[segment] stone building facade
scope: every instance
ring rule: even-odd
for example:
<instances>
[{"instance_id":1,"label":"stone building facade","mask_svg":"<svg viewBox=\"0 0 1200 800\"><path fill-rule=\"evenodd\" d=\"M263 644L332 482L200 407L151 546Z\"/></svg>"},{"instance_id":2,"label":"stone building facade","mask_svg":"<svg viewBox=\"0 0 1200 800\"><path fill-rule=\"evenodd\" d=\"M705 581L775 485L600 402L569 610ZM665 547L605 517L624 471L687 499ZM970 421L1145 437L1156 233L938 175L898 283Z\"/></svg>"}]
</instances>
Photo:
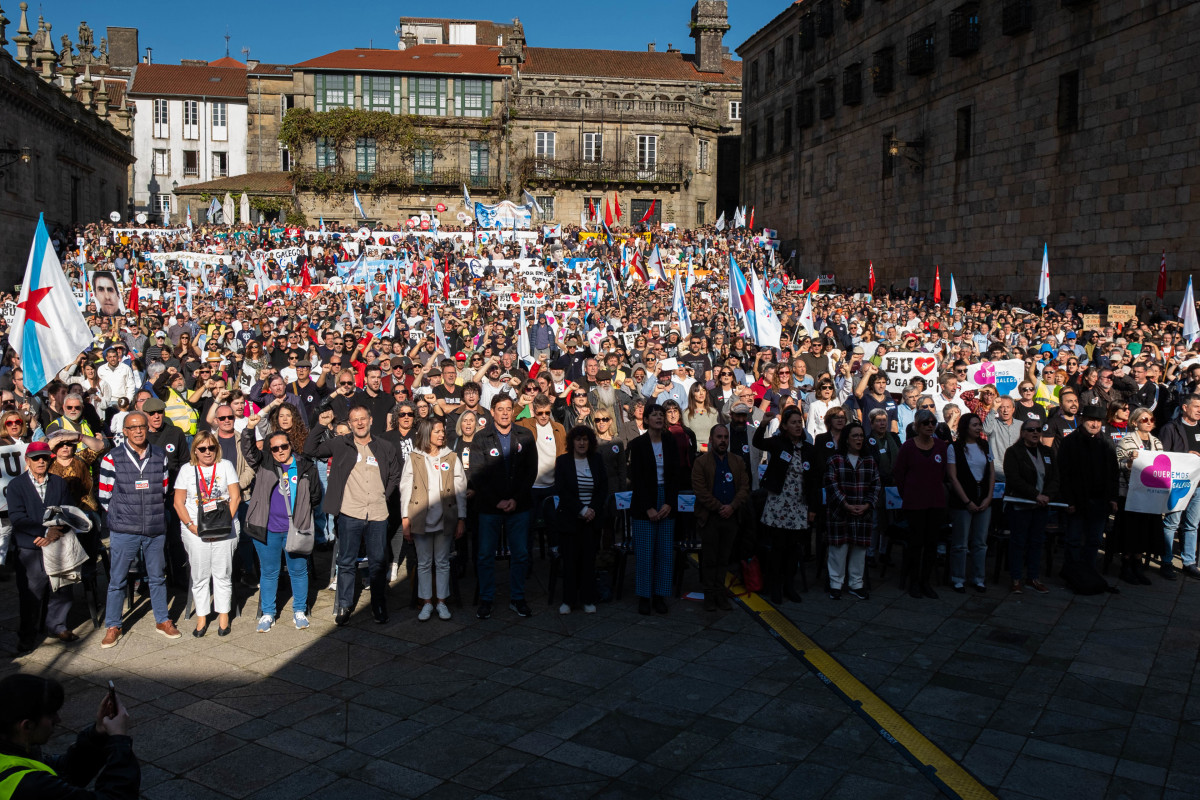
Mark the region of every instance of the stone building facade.
<instances>
[{"instance_id":1,"label":"stone building facade","mask_svg":"<svg viewBox=\"0 0 1200 800\"><path fill-rule=\"evenodd\" d=\"M653 220L687 225L712 221L736 202L741 98L741 62L731 58L721 43L728 26L724 0L698 0L690 21L697 52L687 55L669 44L666 51L633 52L528 47L522 25L450 20L406 20L402 50L355 49L337 51L285 67L260 65L248 72L248 167L251 171L292 170L299 208L310 220L387 225L446 206L442 221L453 225L463 208L462 188L465 183L474 200L492 203L505 198L519 201L525 188L540 199L546 221L578 222L590 199L603 217L603 199L619 196L626 226L654 205ZM394 154L367 138L344 142L335 152L315 142L298 153L279 153L279 112L290 107L320 111L351 107L411 116L435 145ZM321 172L352 174L368 219L360 220L348 190L321 191ZM422 32L442 43L423 43ZM474 36L477 44L456 43ZM494 36L498 44L479 43Z\"/></svg>"},{"instance_id":2,"label":"stone building facade","mask_svg":"<svg viewBox=\"0 0 1200 800\"><path fill-rule=\"evenodd\" d=\"M99 78L106 65L96 62L88 28L84 24L78 45L64 35L56 48L51 24L39 18L35 32L30 28L26 3L21 3L13 54L6 49L8 20L0 9L0 153L0 240L7 245L0 250L0 284L8 288L21 283L38 214L43 212L48 229L106 218L115 211L125 216L128 197L128 169L133 160L128 132L133 113L125 105L120 82ZM76 49L82 66L76 68Z\"/></svg>"},{"instance_id":3,"label":"stone building facade","mask_svg":"<svg viewBox=\"0 0 1200 800\"><path fill-rule=\"evenodd\" d=\"M1162 252L1167 251L1169 292L1182 289L1200 254L1200 152L1195 145L1200 106L1195 100L1200 80L1200 4L1183 0L1156 2L1079 0L980 2L957 0L799 0L741 45L745 105L741 179L744 202L757 208L757 221L778 230L785 254L795 248L801 277L833 272L842 286L865 285L868 260L873 261L878 286L931 284L935 265L954 273L960 293L1003 292L1026 297L1035 294L1043 244L1049 245L1052 290L1090 291L1117 300L1152 293Z\"/></svg>"}]
</instances>

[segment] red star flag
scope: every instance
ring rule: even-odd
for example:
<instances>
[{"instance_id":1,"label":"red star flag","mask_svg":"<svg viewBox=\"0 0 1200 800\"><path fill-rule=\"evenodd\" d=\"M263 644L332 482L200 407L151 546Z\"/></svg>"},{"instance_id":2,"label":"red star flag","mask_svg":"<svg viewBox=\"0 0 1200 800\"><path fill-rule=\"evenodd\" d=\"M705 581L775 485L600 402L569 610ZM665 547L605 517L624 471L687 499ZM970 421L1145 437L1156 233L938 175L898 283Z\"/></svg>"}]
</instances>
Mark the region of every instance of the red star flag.
<instances>
[{"instance_id":1,"label":"red star flag","mask_svg":"<svg viewBox=\"0 0 1200 800\"><path fill-rule=\"evenodd\" d=\"M92 334L74 299L69 282L63 272L58 258L50 242L43 218L40 214L29 257L16 313L11 329L10 344L21 360L26 388L31 392L40 391L59 371L73 362L92 341Z\"/></svg>"}]
</instances>

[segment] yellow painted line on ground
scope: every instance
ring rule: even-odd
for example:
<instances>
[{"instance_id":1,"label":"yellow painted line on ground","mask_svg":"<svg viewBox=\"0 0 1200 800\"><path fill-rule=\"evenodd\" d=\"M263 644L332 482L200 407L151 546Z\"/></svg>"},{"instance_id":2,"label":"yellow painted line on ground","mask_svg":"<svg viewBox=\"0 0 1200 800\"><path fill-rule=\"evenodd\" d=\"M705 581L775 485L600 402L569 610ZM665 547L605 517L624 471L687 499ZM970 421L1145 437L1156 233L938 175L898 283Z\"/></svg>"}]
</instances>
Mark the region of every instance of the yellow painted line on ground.
<instances>
[{"instance_id":1,"label":"yellow painted line on ground","mask_svg":"<svg viewBox=\"0 0 1200 800\"><path fill-rule=\"evenodd\" d=\"M855 677L835 658L821 648L759 594L746 592L740 584L733 584L730 575L726 583L743 607L752 613L760 623L789 646L798 657L832 690L840 696L885 739L895 747L946 796L963 800L996 800L996 796L958 763L921 733L898 712Z\"/></svg>"}]
</instances>

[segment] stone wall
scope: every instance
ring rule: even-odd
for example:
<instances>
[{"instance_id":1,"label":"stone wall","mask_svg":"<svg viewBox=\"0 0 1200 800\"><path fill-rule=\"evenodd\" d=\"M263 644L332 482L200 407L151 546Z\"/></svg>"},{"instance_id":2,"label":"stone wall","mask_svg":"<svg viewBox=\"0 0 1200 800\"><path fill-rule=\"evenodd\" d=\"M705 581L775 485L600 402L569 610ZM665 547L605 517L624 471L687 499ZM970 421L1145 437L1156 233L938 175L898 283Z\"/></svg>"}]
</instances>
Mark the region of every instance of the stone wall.
<instances>
[{"instance_id":1,"label":"stone wall","mask_svg":"<svg viewBox=\"0 0 1200 800\"><path fill-rule=\"evenodd\" d=\"M0 162L14 161L0 169L0 240L6 244L0 251L0 285L9 290L22 281L38 215L44 212L47 228L106 219L113 210L125 217L127 202L127 167L132 161L129 139L78 101L68 98L59 86L50 84L16 63L5 50L0 49L0 148L19 150L28 146L30 161L26 164L14 156L0 155Z\"/></svg>"},{"instance_id":2,"label":"stone wall","mask_svg":"<svg viewBox=\"0 0 1200 800\"><path fill-rule=\"evenodd\" d=\"M962 0L888 2L864 4L861 18L847 22L842 3L833 3L833 33L805 51L801 46L801 11L819 13L821 2L793 6L738 49L744 60L743 198L758 209L757 221L779 229L785 250L797 249L803 277L832 272L845 284L866 283L867 261L873 259L878 285L905 284L912 275L931 285L935 263L955 275L959 292L1007 292L1027 298L1035 294L1043 244L1049 243L1051 289L1126 300L1153 292L1162 251L1167 250L1168 290L1177 299L1200 252L1200 200L1192 192L1200 177L1200 151L1196 147L1200 51L1200 4L1183 0L1032 3L1032 29L1005 33L1001 4L981 4L978 52L950 56L950 16ZM835 88L834 114L802 128L799 98L828 78ZM908 35L934 25L934 67L928 75L909 75ZM894 89L880 96L872 88L875 52L894 46ZM844 70L856 62L862 65L862 104L844 104ZM782 116L789 105L793 110L792 148L782 147ZM776 153L764 155L767 119L775 119ZM788 36L797 52L792 70L784 70ZM885 142L892 136L906 145L889 158ZM775 52L775 81L767 81L768 52ZM760 90L750 90L757 61ZM749 153L752 138L758 139L759 153Z\"/></svg>"}]
</instances>

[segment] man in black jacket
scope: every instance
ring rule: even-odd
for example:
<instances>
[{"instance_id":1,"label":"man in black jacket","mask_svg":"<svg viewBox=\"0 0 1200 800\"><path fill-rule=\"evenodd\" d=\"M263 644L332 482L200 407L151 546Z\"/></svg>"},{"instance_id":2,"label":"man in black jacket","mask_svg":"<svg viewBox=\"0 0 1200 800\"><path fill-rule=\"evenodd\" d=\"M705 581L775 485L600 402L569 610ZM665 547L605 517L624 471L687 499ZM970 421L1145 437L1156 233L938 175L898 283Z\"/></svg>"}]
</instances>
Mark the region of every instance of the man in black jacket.
<instances>
[{"instance_id":1,"label":"man in black jacket","mask_svg":"<svg viewBox=\"0 0 1200 800\"><path fill-rule=\"evenodd\" d=\"M534 435L526 428L513 425L513 401L507 394L500 394L493 399L491 409L493 424L476 435L471 444L469 486L475 493L475 501L479 510L477 565L480 604L476 616L481 619L490 618L495 594L495 557L502 526L506 532L510 552L510 609L524 618L532 613L525 599L524 584L529 561L528 541L532 503L532 487L537 477L538 459Z\"/></svg>"},{"instance_id":2,"label":"man in black jacket","mask_svg":"<svg viewBox=\"0 0 1200 800\"><path fill-rule=\"evenodd\" d=\"M129 719L127 711L114 694L106 695L99 708L95 723L79 735L73 745L62 756L46 756L40 749L51 738L64 702L64 689L57 681L29 674L15 674L0 680L0 797L16 800L44 800L48 798L70 798L74 800L116 800L139 797L140 768L132 750L132 741L128 734ZM84 790L95 777L95 791Z\"/></svg>"},{"instance_id":3,"label":"man in black jacket","mask_svg":"<svg viewBox=\"0 0 1200 800\"><path fill-rule=\"evenodd\" d=\"M1080 414L1083 420L1079 429L1065 439L1059 447L1059 469L1062 498L1067 504L1067 539L1066 560L1094 567L1096 558L1108 516L1117 512L1118 482L1119 476L1115 450L1101 435L1105 415L1097 406L1087 406Z\"/></svg>"},{"instance_id":4,"label":"man in black jacket","mask_svg":"<svg viewBox=\"0 0 1200 800\"><path fill-rule=\"evenodd\" d=\"M338 567L335 621L339 626L348 623L353 608L357 561L360 545L365 544L368 559L371 609L376 622L384 625L388 620L385 592L387 587L386 554L388 518L387 498L398 488L402 466L395 448L388 442L372 434L372 416L366 408L359 406L351 409L348 416L352 434L330 438L325 437L326 426L319 424L310 432L305 445L305 455L314 459L332 459L328 475L328 489L324 499L324 512L337 516L338 532L337 563Z\"/></svg>"}]
</instances>

